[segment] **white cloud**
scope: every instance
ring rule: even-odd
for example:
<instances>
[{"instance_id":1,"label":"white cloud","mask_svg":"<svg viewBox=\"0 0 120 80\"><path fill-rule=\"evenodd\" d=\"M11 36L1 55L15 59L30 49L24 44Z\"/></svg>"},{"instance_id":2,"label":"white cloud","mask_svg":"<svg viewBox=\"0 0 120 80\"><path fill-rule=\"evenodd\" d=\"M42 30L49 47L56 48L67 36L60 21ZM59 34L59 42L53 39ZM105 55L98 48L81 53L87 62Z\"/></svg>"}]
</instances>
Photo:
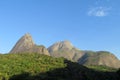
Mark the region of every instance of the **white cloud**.
<instances>
[{"instance_id":1,"label":"white cloud","mask_svg":"<svg viewBox=\"0 0 120 80\"><path fill-rule=\"evenodd\" d=\"M93 7L95 8L91 8L88 12L89 17L90 16L103 17L108 15L109 13L110 8L102 7Z\"/></svg>"}]
</instances>

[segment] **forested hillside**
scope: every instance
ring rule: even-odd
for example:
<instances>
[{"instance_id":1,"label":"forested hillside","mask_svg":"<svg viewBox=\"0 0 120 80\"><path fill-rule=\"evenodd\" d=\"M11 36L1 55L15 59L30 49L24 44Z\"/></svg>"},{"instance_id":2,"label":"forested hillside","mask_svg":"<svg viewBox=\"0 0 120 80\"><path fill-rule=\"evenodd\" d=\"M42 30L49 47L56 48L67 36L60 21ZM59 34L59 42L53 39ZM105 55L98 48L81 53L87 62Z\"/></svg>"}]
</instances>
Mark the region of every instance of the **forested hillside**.
<instances>
[{"instance_id":1,"label":"forested hillside","mask_svg":"<svg viewBox=\"0 0 120 80\"><path fill-rule=\"evenodd\" d=\"M115 69L114 69L101 66L97 67L99 68L95 67L88 68L73 62L67 60L63 58L55 58L45 55L34 53L26 53L22 54L22 53L20 54L1 54L0 57L0 80L119 80L119 77L120 71L117 71L117 73Z\"/></svg>"}]
</instances>

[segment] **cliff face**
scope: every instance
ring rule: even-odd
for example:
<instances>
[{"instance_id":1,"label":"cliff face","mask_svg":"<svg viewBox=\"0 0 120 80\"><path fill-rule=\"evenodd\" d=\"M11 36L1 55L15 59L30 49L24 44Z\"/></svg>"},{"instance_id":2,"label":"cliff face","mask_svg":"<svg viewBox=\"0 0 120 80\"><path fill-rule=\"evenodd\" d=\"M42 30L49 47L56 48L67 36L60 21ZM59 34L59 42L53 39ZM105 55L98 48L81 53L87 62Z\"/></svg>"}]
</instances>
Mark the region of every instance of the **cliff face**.
<instances>
[{"instance_id":1,"label":"cliff face","mask_svg":"<svg viewBox=\"0 0 120 80\"><path fill-rule=\"evenodd\" d=\"M33 40L30 34L26 33L28 34L26 34L22 37L21 37L13 48L10 52L11 53L26 53L24 52L33 53L37 53L42 54L49 55L49 53L45 47L43 46L39 46L35 45Z\"/></svg>"},{"instance_id":2,"label":"cliff face","mask_svg":"<svg viewBox=\"0 0 120 80\"><path fill-rule=\"evenodd\" d=\"M115 57L112 53L104 51L100 51L96 52L92 51L84 51L80 50L72 45L70 41L61 41L54 44L47 49L43 46L41 45L39 46L35 44L30 34L25 34L24 36L20 38L16 44L10 52L11 53L36 53L43 54L55 57L63 57L67 59L72 61L77 62L80 64L85 65L102 65L115 68L120 68L120 60Z\"/></svg>"},{"instance_id":3,"label":"cliff face","mask_svg":"<svg viewBox=\"0 0 120 80\"><path fill-rule=\"evenodd\" d=\"M79 64L86 65L100 65L116 68L120 68L120 60L115 57L112 53L105 51L100 51L96 52L92 51L83 51L76 48L68 41L60 41L62 42L58 42L49 47L48 50L51 56L56 57L63 57L69 60L71 60L75 62L78 62Z\"/></svg>"},{"instance_id":4,"label":"cliff face","mask_svg":"<svg viewBox=\"0 0 120 80\"><path fill-rule=\"evenodd\" d=\"M49 47L48 50L51 56L56 57L63 57L69 60L71 60L77 62L77 61L84 53L76 48L70 43L72 42L66 41L60 41L62 42L58 42Z\"/></svg>"}]
</instances>

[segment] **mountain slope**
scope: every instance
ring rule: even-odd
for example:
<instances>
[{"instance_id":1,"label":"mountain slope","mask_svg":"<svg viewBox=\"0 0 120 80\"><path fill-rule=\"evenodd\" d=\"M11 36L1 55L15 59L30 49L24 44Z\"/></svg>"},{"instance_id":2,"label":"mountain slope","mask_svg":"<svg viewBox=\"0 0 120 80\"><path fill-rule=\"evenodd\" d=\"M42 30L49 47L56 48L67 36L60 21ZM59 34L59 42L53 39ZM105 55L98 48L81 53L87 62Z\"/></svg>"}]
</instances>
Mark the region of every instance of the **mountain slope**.
<instances>
[{"instance_id":1,"label":"mountain slope","mask_svg":"<svg viewBox=\"0 0 120 80\"><path fill-rule=\"evenodd\" d=\"M19 40L10 52L11 53L37 53L42 54L49 55L53 57L63 57L74 62L78 62L79 64L86 65L100 65L116 68L120 68L120 60L119 60L112 54L108 52L104 51L92 52L94 51L84 51L80 50L72 45L70 41L61 41L54 44L47 49L43 46L41 45L39 46L35 44L30 34L25 34L24 36L19 39Z\"/></svg>"},{"instance_id":2,"label":"mountain slope","mask_svg":"<svg viewBox=\"0 0 120 80\"><path fill-rule=\"evenodd\" d=\"M112 53L105 51L99 51L95 52L91 51L85 51L85 55L80 58L78 62L78 63L86 65L102 65L115 68L120 68L120 63L119 59L116 58Z\"/></svg>"},{"instance_id":3,"label":"mountain slope","mask_svg":"<svg viewBox=\"0 0 120 80\"><path fill-rule=\"evenodd\" d=\"M81 57L84 53L76 48L68 41L60 41L62 42L58 42L49 47L48 50L51 56L56 57L63 57L69 60L76 61Z\"/></svg>"},{"instance_id":4,"label":"mountain slope","mask_svg":"<svg viewBox=\"0 0 120 80\"><path fill-rule=\"evenodd\" d=\"M22 53L20 52L24 53L29 52L27 53L32 53L33 52L42 54L49 55L48 51L47 50L44 46L39 46L35 44L34 43L32 38L30 34L26 33L28 34L26 34L22 37L21 37L13 48L10 52L11 53Z\"/></svg>"},{"instance_id":5,"label":"mountain slope","mask_svg":"<svg viewBox=\"0 0 120 80\"><path fill-rule=\"evenodd\" d=\"M19 54L1 54L0 57L0 80L119 80L119 70L116 74L116 70L114 71L109 70L110 69L106 67L106 69L108 69L109 72L98 71L96 70L90 69L81 65L80 65L77 63L66 60L63 58L52 58L54 57L38 54L32 53L30 54L26 53L22 54L23 53Z\"/></svg>"},{"instance_id":6,"label":"mountain slope","mask_svg":"<svg viewBox=\"0 0 120 80\"><path fill-rule=\"evenodd\" d=\"M67 59L72 61L77 62L80 64L85 65L100 65L116 68L120 68L120 60L116 58L113 54L106 51L100 51L96 52L92 51L83 51L76 48L68 41L60 41L62 42L58 42L49 47L48 50L51 56L56 57L63 57Z\"/></svg>"}]
</instances>

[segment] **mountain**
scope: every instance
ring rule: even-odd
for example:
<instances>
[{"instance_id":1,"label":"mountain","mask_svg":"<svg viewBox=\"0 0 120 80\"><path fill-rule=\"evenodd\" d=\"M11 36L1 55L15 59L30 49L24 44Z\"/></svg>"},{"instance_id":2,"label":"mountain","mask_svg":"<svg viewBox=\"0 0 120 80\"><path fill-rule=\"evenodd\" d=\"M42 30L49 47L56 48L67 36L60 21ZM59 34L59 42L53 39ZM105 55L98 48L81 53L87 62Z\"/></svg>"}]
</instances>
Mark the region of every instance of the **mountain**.
<instances>
[{"instance_id":1,"label":"mountain","mask_svg":"<svg viewBox=\"0 0 120 80\"><path fill-rule=\"evenodd\" d=\"M74 47L71 43L72 42L65 40L67 41L61 41L54 44L48 48L48 50L51 56L56 57L63 57L69 60L76 61L74 62L78 61L79 58L83 56L81 55L84 55L84 53L78 49Z\"/></svg>"},{"instance_id":2,"label":"mountain","mask_svg":"<svg viewBox=\"0 0 120 80\"><path fill-rule=\"evenodd\" d=\"M54 57L63 57L74 62L78 62L80 64L88 66L96 65L100 65L116 68L120 68L120 60L115 57L112 53L105 51L96 51L98 52L91 51L87 51L79 50L78 48L74 47L70 41L66 40L67 41L62 41L55 43L52 45L47 49L42 45L36 45L33 40L31 35L28 33L26 34L20 38L16 44L10 52L11 53L36 53L48 55Z\"/></svg>"},{"instance_id":3,"label":"mountain","mask_svg":"<svg viewBox=\"0 0 120 80\"><path fill-rule=\"evenodd\" d=\"M118 57L114 57L116 56L111 53L106 51L96 51L98 52L90 51L85 51L85 55L82 56L78 61L78 63L86 65L102 65L115 68L120 68L120 60L118 59L116 58Z\"/></svg>"},{"instance_id":4,"label":"mountain","mask_svg":"<svg viewBox=\"0 0 120 80\"><path fill-rule=\"evenodd\" d=\"M70 41L60 41L62 42L58 42L49 47L48 50L51 56L56 57L63 57L67 59L72 61L77 62L80 64L88 66L96 65L100 65L116 68L120 68L120 60L115 57L116 56L111 53L106 51L96 51L98 52L90 51L86 51L80 50L72 45Z\"/></svg>"},{"instance_id":5,"label":"mountain","mask_svg":"<svg viewBox=\"0 0 120 80\"><path fill-rule=\"evenodd\" d=\"M0 80L120 80L120 70L114 69L111 68L98 66L99 69L100 67L100 70L91 69L74 62L72 62L63 58L54 58L50 56L38 54L37 53L31 54L25 53L23 54L1 54L0 57ZM106 71L101 70L103 69L106 69Z\"/></svg>"},{"instance_id":6,"label":"mountain","mask_svg":"<svg viewBox=\"0 0 120 80\"><path fill-rule=\"evenodd\" d=\"M39 46L35 44L33 40L31 35L28 33L26 34L22 37L21 37L13 48L10 52L11 53L24 53L28 52L29 53L34 53L32 52L37 53L48 55L49 55L49 53L45 47L41 45Z\"/></svg>"}]
</instances>

